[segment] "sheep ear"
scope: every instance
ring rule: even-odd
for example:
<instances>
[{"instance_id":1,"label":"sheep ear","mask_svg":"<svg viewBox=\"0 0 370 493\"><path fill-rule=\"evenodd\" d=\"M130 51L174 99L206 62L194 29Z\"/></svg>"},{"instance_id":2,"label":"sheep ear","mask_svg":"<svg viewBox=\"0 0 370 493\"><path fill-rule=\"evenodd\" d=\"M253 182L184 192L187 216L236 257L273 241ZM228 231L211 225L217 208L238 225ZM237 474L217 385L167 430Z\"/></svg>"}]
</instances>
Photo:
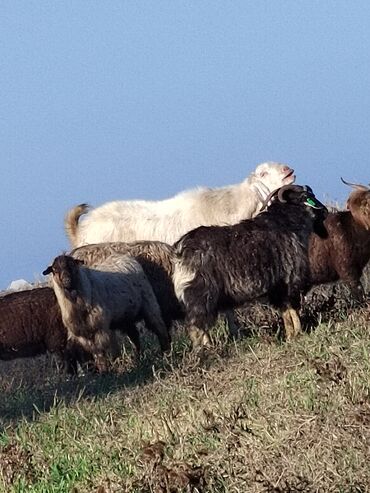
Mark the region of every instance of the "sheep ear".
<instances>
[{"instance_id":1,"label":"sheep ear","mask_svg":"<svg viewBox=\"0 0 370 493\"><path fill-rule=\"evenodd\" d=\"M312 195L313 195L313 191L311 187L308 185L304 185L303 188L303 190L311 194Z\"/></svg>"},{"instance_id":2,"label":"sheep ear","mask_svg":"<svg viewBox=\"0 0 370 493\"><path fill-rule=\"evenodd\" d=\"M43 275L47 275L51 273L52 273L52 266L48 266L47 269L45 269L42 273Z\"/></svg>"}]
</instances>

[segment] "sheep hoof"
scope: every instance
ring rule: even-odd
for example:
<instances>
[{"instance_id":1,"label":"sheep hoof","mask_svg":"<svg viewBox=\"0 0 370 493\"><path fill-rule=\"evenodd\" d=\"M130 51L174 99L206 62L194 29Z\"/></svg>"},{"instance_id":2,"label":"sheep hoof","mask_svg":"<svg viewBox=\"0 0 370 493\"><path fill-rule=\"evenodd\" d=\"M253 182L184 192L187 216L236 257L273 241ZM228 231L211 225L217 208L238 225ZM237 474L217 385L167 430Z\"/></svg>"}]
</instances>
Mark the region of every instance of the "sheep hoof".
<instances>
[{"instance_id":1,"label":"sheep hoof","mask_svg":"<svg viewBox=\"0 0 370 493\"><path fill-rule=\"evenodd\" d=\"M106 358L100 357L95 357L95 368L98 374L105 374L109 372L109 366L107 361Z\"/></svg>"},{"instance_id":2,"label":"sheep hoof","mask_svg":"<svg viewBox=\"0 0 370 493\"><path fill-rule=\"evenodd\" d=\"M281 313L284 321L285 333L285 337L288 342L296 338L301 331L301 325L299 317L295 309L289 307Z\"/></svg>"},{"instance_id":3,"label":"sheep hoof","mask_svg":"<svg viewBox=\"0 0 370 493\"><path fill-rule=\"evenodd\" d=\"M194 349L203 347L207 346L211 346L211 341L209 336L207 332L194 326L191 326L189 330L189 335Z\"/></svg>"}]
</instances>

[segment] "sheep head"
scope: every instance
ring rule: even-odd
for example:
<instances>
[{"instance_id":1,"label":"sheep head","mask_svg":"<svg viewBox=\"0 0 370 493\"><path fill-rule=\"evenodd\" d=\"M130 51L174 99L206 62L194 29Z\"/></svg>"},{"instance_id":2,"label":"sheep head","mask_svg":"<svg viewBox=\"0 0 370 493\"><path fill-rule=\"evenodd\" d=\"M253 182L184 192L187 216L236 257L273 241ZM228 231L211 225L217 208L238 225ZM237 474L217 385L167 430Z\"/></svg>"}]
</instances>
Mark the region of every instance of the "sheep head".
<instances>
[{"instance_id":1,"label":"sheep head","mask_svg":"<svg viewBox=\"0 0 370 493\"><path fill-rule=\"evenodd\" d=\"M312 190L308 185L304 186L296 185L286 185L271 192L263 204L263 209L267 209L277 203L295 205L304 208L313 222L313 229L316 234L322 238L327 238L328 234L324 224L324 221L328 215L328 211L325 205L320 202L315 196Z\"/></svg>"},{"instance_id":2,"label":"sheep head","mask_svg":"<svg viewBox=\"0 0 370 493\"><path fill-rule=\"evenodd\" d=\"M294 183L295 179L294 170L288 166L284 164L272 162L266 162L257 166L253 174L253 178L264 184L269 191L274 190L284 185L288 185Z\"/></svg>"},{"instance_id":3,"label":"sheep head","mask_svg":"<svg viewBox=\"0 0 370 493\"><path fill-rule=\"evenodd\" d=\"M54 282L61 288L62 288L66 296L73 301L76 300L79 276L79 266L85 262L67 255L60 255L54 259L53 263L43 271L43 275L52 274Z\"/></svg>"},{"instance_id":4,"label":"sheep head","mask_svg":"<svg viewBox=\"0 0 370 493\"><path fill-rule=\"evenodd\" d=\"M370 187L364 185L347 182L341 177L342 182L347 185L351 186L354 190L350 194L347 200L347 208L351 213L355 222L366 230L370 230Z\"/></svg>"}]
</instances>

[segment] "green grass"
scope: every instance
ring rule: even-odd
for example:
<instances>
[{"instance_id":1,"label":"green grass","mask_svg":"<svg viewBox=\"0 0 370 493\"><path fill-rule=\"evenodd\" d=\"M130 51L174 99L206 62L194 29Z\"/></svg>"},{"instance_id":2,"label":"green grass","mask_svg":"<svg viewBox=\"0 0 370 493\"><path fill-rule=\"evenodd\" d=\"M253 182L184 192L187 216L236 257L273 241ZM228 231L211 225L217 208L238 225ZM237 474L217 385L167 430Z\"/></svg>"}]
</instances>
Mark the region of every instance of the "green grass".
<instances>
[{"instance_id":1,"label":"green grass","mask_svg":"<svg viewBox=\"0 0 370 493\"><path fill-rule=\"evenodd\" d=\"M0 404L2 428L0 439L0 490L6 492L62 493L69 492L163 492L197 491L217 493L228 492L364 492L370 489L370 342L369 311L361 310L343 322L322 324L314 331L288 344L259 334L229 343L221 324L213 333L215 345L208 351L192 353L183 335L176 337L173 353L163 360L150 346L141 361L137 363L129 350L113 375L101 376L90 375L67 381L43 371L36 380L1 380L2 400Z\"/></svg>"}]
</instances>

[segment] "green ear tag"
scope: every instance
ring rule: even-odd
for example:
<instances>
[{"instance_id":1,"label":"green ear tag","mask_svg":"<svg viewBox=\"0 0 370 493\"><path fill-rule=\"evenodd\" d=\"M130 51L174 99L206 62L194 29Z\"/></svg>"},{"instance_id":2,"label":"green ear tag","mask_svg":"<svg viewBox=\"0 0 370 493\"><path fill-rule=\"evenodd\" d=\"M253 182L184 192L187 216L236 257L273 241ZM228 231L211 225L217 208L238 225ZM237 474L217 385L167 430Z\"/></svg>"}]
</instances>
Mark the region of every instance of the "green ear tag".
<instances>
[{"instance_id":1,"label":"green ear tag","mask_svg":"<svg viewBox=\"0 0 370 493\"><path fill-rule=\"evenodd\" d=\"M305 204L311 206L309 207L317 208L321 208L318 205L312 198L308 197L305 202Z\"/></svg>"}]
</instances>

